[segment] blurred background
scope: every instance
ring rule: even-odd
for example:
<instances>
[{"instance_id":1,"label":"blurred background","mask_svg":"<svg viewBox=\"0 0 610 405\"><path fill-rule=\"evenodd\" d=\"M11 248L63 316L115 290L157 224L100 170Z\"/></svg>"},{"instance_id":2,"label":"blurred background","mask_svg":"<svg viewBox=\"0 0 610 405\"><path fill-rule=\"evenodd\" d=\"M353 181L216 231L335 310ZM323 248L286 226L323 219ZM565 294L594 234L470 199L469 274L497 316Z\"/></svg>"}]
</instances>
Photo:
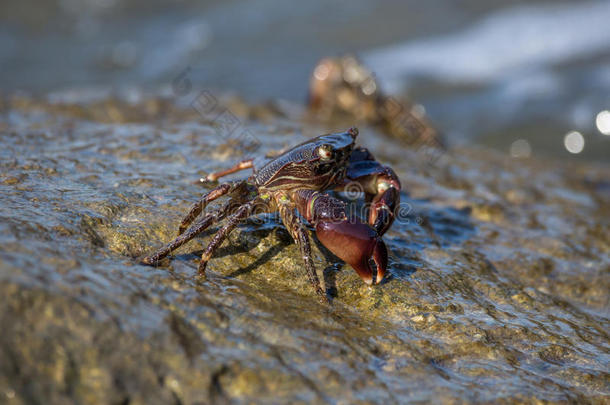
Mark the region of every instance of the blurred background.
<instances>
[{"instance_id":1,"label":"blurred background","mask_svg":"<svg viewBox=\"0 0 610 405\"><path fill-rule=\"evenodd\" d=\"M0 2L0 91L5 94L23 90L34 94L69 88L119 89L134 86L152 90L168 84L187 67L195 86L222 91L233 91L252 102L281 98L300 103L305 102L309 77L316 62L323 57L354 53L374 72L386 93L410 97L423 106L430 119L446 136L449 144L484 144L517 158L552 156L562 159L584 159L594 162L609 162L610 150L610 1L520 1L498 0L421 1L387 0L373 2L365 0L288 2L277 0L244 1L76 0L7 0Z\"/></svg>"}]
</instances>

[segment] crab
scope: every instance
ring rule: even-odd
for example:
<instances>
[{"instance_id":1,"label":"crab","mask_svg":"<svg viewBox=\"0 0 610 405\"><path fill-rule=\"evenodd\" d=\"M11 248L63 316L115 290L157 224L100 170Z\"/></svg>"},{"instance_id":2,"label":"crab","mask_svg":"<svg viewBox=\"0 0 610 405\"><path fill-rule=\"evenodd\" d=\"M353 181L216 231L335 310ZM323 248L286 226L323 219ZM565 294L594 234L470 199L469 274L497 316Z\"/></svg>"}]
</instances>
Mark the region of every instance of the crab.
<instances>
[{"instance_id":1,"label":"crab","mask_svg":"<svg viewBox=\"0 0 610 405\"><path fill-rule=\"evenodd\" d=\"M310 79L308 104L309 112L319 119L326 119L342 117L354 119L379 127L384 132L410 146L440 149L444 147L443 137L426 117L422 106L403 99L399 101L383 92L373 72L366 68L356 57L349 55L337 58L324 58L318 62Z\"/></svg>"},{"instance_id":2,"label":"crab","mask_svg":"<svg viewBox=\"0 0 610 405\"><path fill-rule=\"evenodd\" d=\"M315 229L318 240L332 253L350 265L366 284L380 283L386 272L388 260L388 251L382 237L394 221L394 212L400 201L400 182L394 171L376 161L367 149L354 145L358 132L357 128L351 128L345 132L322 135L300 144L271 160L258 169L254 168L254 159L245 160L226 170L208 175L207 181L217 181L220 177L246 169L253 169L253 174L245 180L227 182L220 184L202 196L190 209L180 224L177 238L142 260L144 264L155 265L172 251L191 240L210 226L226 218L226 223L217 232L202 254L198 269L201 275L205 275L206 265L216 250L235 227L249 216L265 212L278 212L283 223L300 249L305 263L304 271L318 296L325 297L315 269L306 222ZM355 185L366 195L368 218L365 223L358 216L348 215L346 203L324 191L340 191ZM207 212L199 219L208 204L223 196L231 197L219 208Z\"/></svg>"}]
</instances>

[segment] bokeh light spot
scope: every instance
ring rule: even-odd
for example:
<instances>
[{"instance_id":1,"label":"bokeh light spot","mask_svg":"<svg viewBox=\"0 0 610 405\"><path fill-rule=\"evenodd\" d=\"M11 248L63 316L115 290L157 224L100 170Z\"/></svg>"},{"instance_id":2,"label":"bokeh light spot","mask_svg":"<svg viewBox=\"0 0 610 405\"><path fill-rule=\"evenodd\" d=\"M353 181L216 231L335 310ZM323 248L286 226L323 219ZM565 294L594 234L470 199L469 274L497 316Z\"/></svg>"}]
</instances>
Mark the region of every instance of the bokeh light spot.
<instances>
[{"instance_id":1,"label":"bokeh light spot","mask_svg":"<svg viewBox=\"0 0 610 405\"><path fill-rule=\"evenodd\" d=\"M566 149L571 153L576 154L580 153L584 148L585 144L585 140L582 134L576 131L571 131L565 135L564 140L564 145Z\"/></svg>"},{"instance_id":2,"label":"bokeh light spot","mask_svg":"<svg viewBox=\"0 0 610 405\"><path fill-rule=\"evenodd\" d=\"M328 76L330 71L329 67L325 64L320 64L315 68L314 72L314 76L316 79L321 81L326 79Z\"/></svg>"},{"instance_id":3,"label":"bokeh light spot","mask_svg":"<svg viewBox=\"0 0 610 405\"><path fill-rule=\"evenodd\" d=\"M606 135L610 135L610 111L606 110L599 112L596 117L596 124L597 128L602 134Z\"/></svg>"},{"instance_id":4,"label":"bokeh light spot","mask_svg":"<svg viewBox=\"0 0 610 405\"><path fill-rule=\"evenodd\" d=\"M511 144L510 149L510 153L511 157L516 158L527 158L531 156L531 147L528 141L523 139L518 139Z\"/></svg>"}]
</instances>

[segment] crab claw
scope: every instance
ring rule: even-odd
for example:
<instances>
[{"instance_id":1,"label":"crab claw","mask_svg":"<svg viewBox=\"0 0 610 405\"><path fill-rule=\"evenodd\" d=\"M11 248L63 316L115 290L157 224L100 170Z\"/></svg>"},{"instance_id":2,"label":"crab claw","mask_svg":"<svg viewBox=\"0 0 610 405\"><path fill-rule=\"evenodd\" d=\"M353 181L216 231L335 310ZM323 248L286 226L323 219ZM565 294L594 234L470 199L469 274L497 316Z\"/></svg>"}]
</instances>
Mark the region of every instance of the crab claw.
<instances>
[{"instance_id":1,"label":"crab claw","mask_svg":"<svg viewBox=\"0 0 610 405\"><path fill-rule=\"evenodd\" d=\"M316 226L316 233L318 238L324 246L337 256L353 267L364 282L370 285L373 283L373 270L370 263L371 259L375 262L377 268L376 283L380 283L385 274L387 266L387 249L385 244L381 238L373 228L357 219L353 219L352 222L347 221L337 222L333 221L329 222L319 221Z\"/></svg>"}]
</instances>

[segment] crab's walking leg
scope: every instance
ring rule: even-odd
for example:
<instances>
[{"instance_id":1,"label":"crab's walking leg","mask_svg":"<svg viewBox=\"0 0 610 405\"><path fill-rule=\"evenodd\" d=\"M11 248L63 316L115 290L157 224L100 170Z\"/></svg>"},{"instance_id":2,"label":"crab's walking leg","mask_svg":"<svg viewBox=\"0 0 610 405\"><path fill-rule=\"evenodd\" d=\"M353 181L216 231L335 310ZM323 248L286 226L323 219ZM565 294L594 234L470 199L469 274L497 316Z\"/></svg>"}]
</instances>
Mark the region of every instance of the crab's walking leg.
<instances>
[{"instance_id":1,"label":"crab's walking leg","mask_svg":"<svg viewBox=\"0 0 610 405\"><path fill-rule=\"evenodd\" d=\"M171 242L161 248L151 255L142 259L142 263L148 265L155 265L172 251L176 249L191 240L210 226L215 223L223 219L229 212L234 205L233 201L228 201L223 207L213 212L209 213L194 225Z\"/></svg>"},{"instance_id":2,"label":"crab's walking leg","mask_svg":"<svg viewBox=\"0 0 610 405\"><path fill-rule=\"evenodd\" d=\"M178 236L182 234L188 227L192 223L194 219L198 217L205 208L208 203L224 195L234 192L240 188L246 186L246 181L238 181L240 182L224 183L218 186L207 193L197 202L193 205L181 222L178 232Z\"/></svg>"},{"instance_id":3,"label":"crab's walking leg","mask_svg":"<svg viewBox=\"0 0 610 405\"><path fill-rule=\"evenodd\" d=\"M360 184L367 197L367 202L370 202L369 215L368 222L377 232L381 236L388 230L394 220L394 214L395 208L400 204L400 194L401 186L397 175L390 167L380 164L366 148L359 147L354 150L351 156L344 183L337 188L340 190L349 187L350 182L356 182Z\"/></svg>"},{"instance_id":4,"label":"crab's walking leg","mask_svg":"<svg viewBox=\"0 0 610 405\"><path fill-rule=\"evenodd\" d=\"M207 263L214 253L214 252L222 243L230 233L239 223L241 221L252 215L256 208L260 208L264 205L265 209L269 206L260 198L256 198L249 201L238 208L234 214L230 216L226 224L217 232L212 240L204 251L202 255L198 270L201 275L204 275Z\"/></svg>"},{"instance_id":5,"label":"crab's walking leg","mask_svg":"<svg viewBox=\"0 0 610 405\"><path fill-rule=\"evenodd\" d=\"M317 275L311 252L311 246L308 234L299 217L295 213L295 205L286 204L284 205L280 205L279 209L280 215L285 226L293 238L295 242L299 247L305 263L305 268L308 278L314 289L317 295L323 299L327 298L320 285L319 279Z\"/></svg>"},{"instance_id":6,"label":"crab's walking leg","mask_svg":"<svg viewBox=\"0 0 610 405\"><path fill-rule=\"evenodd\" d=\"M215 181L219 178L239 171L251 168L253 167L253 159L247 159L241 161L235 165L225 170L211 173L206 176L206 181Z\"/></svg>"}]
</instances>

